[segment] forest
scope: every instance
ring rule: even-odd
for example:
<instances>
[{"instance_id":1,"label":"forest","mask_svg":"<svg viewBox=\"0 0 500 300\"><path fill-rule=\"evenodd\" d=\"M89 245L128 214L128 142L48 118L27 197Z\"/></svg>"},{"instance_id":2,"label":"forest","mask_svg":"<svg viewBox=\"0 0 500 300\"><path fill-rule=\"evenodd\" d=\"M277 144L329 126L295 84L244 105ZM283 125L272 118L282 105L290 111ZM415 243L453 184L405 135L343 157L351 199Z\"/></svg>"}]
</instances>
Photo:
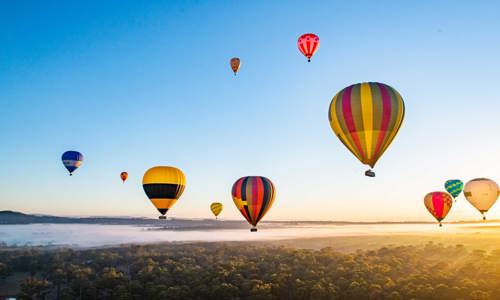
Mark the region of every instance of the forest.
<instances>
[{"instance_id":1,"label":"forest","mask_svg":"<svg viewBox=\"0 0 500 300\"><path fill-rule=\"evenodd\" d=\"M360 250L350 253L340 253L331 248L311 250L279 246L260 245L252 246L247 243L216 243L137 245L86 250L30 248L0 250L0 287L4 288L15 277L22 277L14 295L10 295L0 288L0 297L14 296L18 299L181 299L218 300L224 299L241 300L307 299L326 300L355 299L364 300L387 299L391 300L406 299L425 300L466 299L475 300L500 299L500 250L488 251L469 249L462 245L447 246L430 242L422 245L382 247L376 250Z\"/></svg>"}]
</instances>

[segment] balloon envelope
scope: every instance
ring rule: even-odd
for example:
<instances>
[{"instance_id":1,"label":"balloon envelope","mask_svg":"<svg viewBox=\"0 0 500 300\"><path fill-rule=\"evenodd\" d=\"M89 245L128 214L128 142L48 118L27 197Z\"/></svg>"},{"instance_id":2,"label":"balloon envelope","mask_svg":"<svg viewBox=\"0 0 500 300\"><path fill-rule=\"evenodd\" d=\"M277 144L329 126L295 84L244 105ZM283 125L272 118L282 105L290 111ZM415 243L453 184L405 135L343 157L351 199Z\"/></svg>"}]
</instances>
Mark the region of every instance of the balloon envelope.
<instances>
[{"instance_id":1,"label":"balloon envelope","mask_svg":"<svg viewBox=\"0 0 500 300\"><path fill-rule=\"evenodd\" d=\"M80 167L84 159L84 158L83 154L77 151L67 151L62 154L62 160L63 164L69 172L70 176L78 167Z\"/></svg>"},{"instance_id":2,"label":"balloon envelope","mask_svg":"<svg viewBox=\"0 0 500 300\"><path fill-rule=\"evenodd\" d=\"M482 214L484 220L484 215L493 205L497 200L500 192L499 187L495 181L485 178L476 178L466 183L464 189L464 195L469 202Z\"/></svg>"},{"instance_id":3,"label":"balloon envelope","mask_svg":"<svg viewBox=\"0 0 500 300\"><path fill-rule=\"evenodd\" d=\"M210 208L212 212L216 217L220 214L223 209L223 204L218 202L215 202L210 205Z\"/></svg>"},{"instance_id":4,"label":"balloon envelope","mask_svg":"<svg viewBox=\"0 0 500 300\"><path fill-rule=\"evenodd\" d=\"M173 206L182 194L184 190L186 182L185 176L182 171L174 167L166 166L156 166L146 171L143 177L143 187L146 194L153 204L162 215L165 215L169 209Z\"/></svg>"},{"instance_id":5,"label":"balloon envelope","mask_svg":"<svg viewBox=\"0 0 500 300\"><path fill-rule=\"evenodd\" d=\"M345 146L352 153L364 164L374 167L376 163L392 142L400 128L404 118L405 109L403 100L401 96L396 90L389 86L382 83L370 82L368 83L358 83L345 88L336 94L331 102L329 110L329 119L331 127L335 134Z\"/></svg>"},{"instance_id":6,"label":"balloon envelope","mask_svg":"<svg viewBox=\"0 0 500 300\"><path fill-rule=\"evenodd\" d=\"M464 184L461 180L455 179L450 179L452 180L447 180L445 183L445 188L447 191L449 193L455 198L459 196L463 189L464 185Z\"/></svg>"},{"instance_id":7,"label":"balloon envelope","mask_svg":"<svg viewBox=\"0 0 500 300\"><path fill-rule=\"evenodd\" d=\"M126 181L128 177L128 173L126 172L121 172L120 175L121 180L124 182Z\"/></svg>"},{"instance_id":8,"label":"balloon envelope","mask_svg":"<svg viewBox=\"0 0 500 300\"><path fill-rule=\"evenodd\" d=\"M272 182L268 178L260 176L247 176L239 179L233 184L232 191L232 198L237 208L245 218L249 224L253 225L252 231L256 231L256 225L264 216L273 204L275 196L275 188Z\"/></svg>"},{"instance_id":9,"label":"balloon envelope","mask_svg":"<svg viewBox=\"0 0 500 300\"><path fill-rule=\"evenodd\" d=\"M302 35L298 38L297 45L301 53L310 61L312 56L313 56L318 49L320 42L319 37L316 35L312 33L307 33Z\"/></svg>"},{"instance_id":10,"label":"balloon envelope","mask_svg":"<svg viewBox=\"0 0 500 300\"><path fill-rule=\"evenodd\" d=\"M241 62L239 58L235 57L231 59L230 62L231 69L232 69L235 75L238 71L240 67Z\"/></svg>"},{"instance_id":11,"label":"balloon envelope","mask_svg":"<svg viewBox=\"0 0 500 300\"><path fill-rule=\"evenodd\" d=\"M437 221L441 224L441 221L445 218L452 206L453 201L451 195L445 192L432 192L427 194L424 198L424 203L428 211L435 217Z\"/></svg>"}]
</instances>

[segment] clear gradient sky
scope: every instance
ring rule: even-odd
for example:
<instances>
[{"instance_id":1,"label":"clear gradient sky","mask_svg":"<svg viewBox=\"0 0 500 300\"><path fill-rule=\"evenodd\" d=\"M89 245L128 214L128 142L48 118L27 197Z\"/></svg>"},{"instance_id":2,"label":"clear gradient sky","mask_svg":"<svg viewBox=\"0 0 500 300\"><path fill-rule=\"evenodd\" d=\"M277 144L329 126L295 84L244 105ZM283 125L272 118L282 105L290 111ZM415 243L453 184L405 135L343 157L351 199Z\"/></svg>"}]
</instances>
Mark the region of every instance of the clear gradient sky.
<instances>
[{"instance_id":1,"label":"clear gradient sky","mask_svg":"<svg viewBox=\"0 0 500 300\"><path fill-rule=\"evenodd\" d=\"M498 1L165 1L6 1L0 2L0 209L60 215L107 215L156 217L158 213L146 197L141 186L142 175L150 166L171 165L181 168L187 176L187 187L181 199L169 212L170 217L211 217L208 207L211 201L221 201L226 205L221 217L228 219L241 218L230 197L230 188L237 178L247 175L262 175L271 179L277 187L277 198L266 219L355 220L433 220L423 205L423 197L428 191L442 190L445 179L487 177L500 182L500 25ZM405 100L406 116L399 134L376 166L377 178L367 178L363 174L367 167L357 161L332 133L327 116L329 103L336 92L348 85L365 81L385 82L398 90ZM298 51L296 43L299 34L313 32L320 36L321 46L310 64ZM79 150L86 156L83 166L70 178L59 159L64 150ZM449 214L448 220L480 219L480 215L461 197ZM232 76L228 60L238 55L243 61L238 77ZM500 202L488 214L488 218L500 218ZM126 169L130 179L122 185L118 174Z\"/></svg>"}]
</instances>

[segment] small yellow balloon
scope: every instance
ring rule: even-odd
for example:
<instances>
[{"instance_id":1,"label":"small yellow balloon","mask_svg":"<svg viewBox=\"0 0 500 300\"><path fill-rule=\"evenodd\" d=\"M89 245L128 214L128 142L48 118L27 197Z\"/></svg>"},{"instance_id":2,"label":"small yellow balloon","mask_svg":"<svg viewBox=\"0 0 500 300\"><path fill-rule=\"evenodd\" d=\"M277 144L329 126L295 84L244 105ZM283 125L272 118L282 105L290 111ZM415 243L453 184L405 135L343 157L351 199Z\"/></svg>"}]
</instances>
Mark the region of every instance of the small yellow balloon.
<instances>
[{"instance_id":1,"label":"small yellow balloon","mask_svg":"<svg viewBox=\"0 0 500 300\"><path fill-rule=\"evenodd\" d=\"M222 212L223 208L223 204L218 202L215 202L210 205L210 209L215 216L217 220L218 215Z\"/></svg>"}]
</instances>

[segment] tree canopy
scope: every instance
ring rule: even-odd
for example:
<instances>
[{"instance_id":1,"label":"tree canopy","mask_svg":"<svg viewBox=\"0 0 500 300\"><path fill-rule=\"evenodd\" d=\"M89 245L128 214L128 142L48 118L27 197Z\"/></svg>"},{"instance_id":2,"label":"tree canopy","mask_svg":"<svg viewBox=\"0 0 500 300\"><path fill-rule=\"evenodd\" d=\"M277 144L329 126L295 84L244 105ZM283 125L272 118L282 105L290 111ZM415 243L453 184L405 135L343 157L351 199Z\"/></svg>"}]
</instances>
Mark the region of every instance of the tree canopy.
<instances>
[{"instance_id":1,"label":"tree canopy","mask_svg":"<svg viewBox=\"0 0 500 300\"><path fill-rule=\"evenodd\" d=\"M216 300L225 299L241 300L306 299L329 300L352 299L364 300L387 299L441 300L450 299L477 300L496 299L500 293L500 250L490 252L466 249L463 245L447 246L431 243L415 246L398 246L348 253L340 253L330 248L311 250L265 246L250 246L246 244L205 243L187 245L169 244L134 246L87 250L61 249L56 250L30 249L0 251L0 281L5 281L16 274L26 274L17 294L18 299L194 299ZM6 296L0 289L0 296Z\"/></svg>"}]
</instances>

